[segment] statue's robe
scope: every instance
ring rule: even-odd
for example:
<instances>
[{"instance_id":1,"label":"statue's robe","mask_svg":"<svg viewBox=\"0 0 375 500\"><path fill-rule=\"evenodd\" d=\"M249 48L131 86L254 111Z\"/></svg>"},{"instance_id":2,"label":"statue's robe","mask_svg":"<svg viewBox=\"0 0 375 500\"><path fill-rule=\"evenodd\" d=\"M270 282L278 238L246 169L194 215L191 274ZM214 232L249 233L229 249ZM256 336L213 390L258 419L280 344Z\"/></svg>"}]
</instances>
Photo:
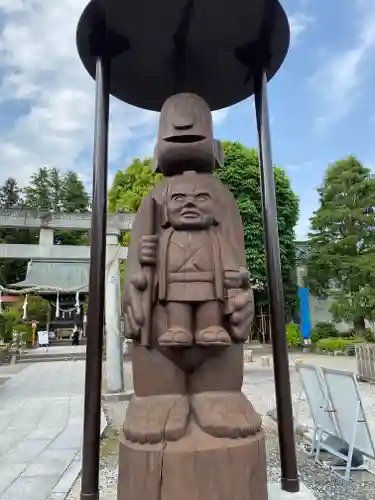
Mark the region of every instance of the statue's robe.
<instances>
[{"instance_id":1,"label":"statue's robe","mask_svg":"<svg viewBox=\"0 0 375 500\"><path fill-rule=\"evenodd\" d=\"M247 268L244 246L243 229L241 218L235 199L229 189L211 174L197 174L199 180L213 196L218 217L218 223L220 239L219 247L224 248L223 241L230 245L231 263L229 267L236 268L228 270L237 270L241 267ZM150 225L145 223L148 216L148 200L152 196L161 208L168 186L176 182L180 183L183 176L165 177L158 183L143 201L134 219L125 271L124 295L123 300L125 306L130 303L130 295L129 290L132 285L131 281L133 274L142 270L138 256L138 248L141 237L147 234L144 229ZM148 303L142 303L145 315L154 314L153 322L155 329L161 330L165 328L166 322L164 307L159 308L156 302L154 311L148 310ZM158 281L158 269L155 270L156 284ZM215 287L219 289L219 277ZM222 281L222 270L219 275ZM215 276L220 273L215 270ZM159 237L163 230L160 228ZM220 284L221 291L224 288ZM160 336L158 332L155 337Z\"/></svg>"},{"instance_id":2,"label":"statue's robe","mask_svg":"<svg viewBox=\"0 0 375 500\"><path fill-rule=\"evenodd\" d=\"M225 271L238 271L238 265L220 230L220 226L207 228L209 230L182 231L171 228L165 229L159 239L158 266L157 279L156 283L158 300L162 303L169 302L202 302L215 300L224 301L225 295L223 280Z\"/></svg>"}]
</instances>

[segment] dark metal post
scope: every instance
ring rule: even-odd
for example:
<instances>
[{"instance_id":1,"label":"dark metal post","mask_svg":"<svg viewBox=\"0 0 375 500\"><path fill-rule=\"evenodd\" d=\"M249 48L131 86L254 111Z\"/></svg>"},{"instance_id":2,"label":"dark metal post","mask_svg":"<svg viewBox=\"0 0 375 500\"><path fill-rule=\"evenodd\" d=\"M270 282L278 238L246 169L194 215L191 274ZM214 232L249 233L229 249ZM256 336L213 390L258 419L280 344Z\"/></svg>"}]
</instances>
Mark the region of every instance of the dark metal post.
<instances>
[{"instance_id":1,"label":"dark metal post","mask_svg":"<svg viewBox=\"0 0 375 500\"><path fill-rule=\"evenodd\" d=\"M290 382L288 356L285 326L285 310L281 269L277 217L275 185L274 175L271 152L271 142L268 110L267 87L267 80L266 75L263 70L259 75L256 85L255 102L259 143L259 157L263 216L265 237L265 241L270 309L275 386L280 450L281 472L281 488L288 492L299 492L299 483L297 467Z\"/></svg>"},{"instance_id":2,"label":"dark metal post","mask_svg":"<svg viewBox=\"0 0 375 500\"><path fill-rule=\"evenodd\" d=\"M96 65L96 89L93 176L92 214L90 264L89 303L87 327L87 341L86 364L84 422L81 500L99 500L99 469L100 447L102 356L104 316L105 270L106 236L108 145L109 95L109 63L104 58L98 57Z\"/></svg>"}]
</instances>

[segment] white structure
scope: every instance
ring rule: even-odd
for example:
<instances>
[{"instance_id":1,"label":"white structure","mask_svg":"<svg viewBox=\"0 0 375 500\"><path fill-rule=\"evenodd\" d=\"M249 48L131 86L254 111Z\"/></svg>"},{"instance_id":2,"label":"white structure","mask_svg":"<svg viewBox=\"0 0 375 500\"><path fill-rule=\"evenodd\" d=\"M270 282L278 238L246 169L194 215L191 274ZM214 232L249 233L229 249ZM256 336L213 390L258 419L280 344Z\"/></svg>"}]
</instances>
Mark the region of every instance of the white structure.
<instances>
[{"instance_id":1,"label":"white structure","mask_svg":"<svg viewBox=\"0 0 375 500\"><path fill-rule=\"evenodd\" d=\"M364 410L355 375L351 372L325 368L320 368L316 366L298 363L295 368L300 375L302 386L304 390L314 424L312 450L315 454L315 460L318 461L322 448L340 459L347 464L343 467L334 465L330 466L333 471L344 471L343 479L348 482L351 470L366 469L366 465L355 467L352 463L353 453L355 452L363 455L371 460L375 460L375 445Z\"/></svg>"},{"instance_id":2,"label":"white structure","mask_svg":"<svg viewBox=\"0 0 375 500\"><path fill-rule=\"evenodd\" d=\"M85 263L86 271L82 273L82 280L87 281L87 265L90 259L90 246L76 246L54 245L54 230L89 230L91 226L91 213L50 213L13 210L11 211L0 211L0 227L13 228L40 228L39 245L31 245L5 244L0 245L0 258L15 258L42 261L56 261L59 265L75 261ZM132 214L109 214L107 218L106 286L105 303L106 353L106 372L107 392L118 393L123 391L122 341L120 328L121 320L121 297L119 261L127 259L127 248L119 246L119 237L122 232L131 230L133 218ZM36 291L48 290L58 292L79 292L88 289L88 282L83 282L74 289L64 288L64 283L51 284L45 283L39 285L35 283L26 284L21 287L29 286Z\"/></svg>"},{"instance_id":3,"label":"white structure","mask_svg":"<svg viewBox=\"0 0 375 500\"><path fill-rule=\"evenodd\" d=\"M121 296L119 260L118 255L121 248L118 239L120 235L120 231L115 229L111 229L107 231L106 272L105 309L106 345L106 356L107 360L106 367L106 380L108 392L122 392L124 387L123 376L123 345L120 328L121 322Z\"/></svg>"}]
</instances>

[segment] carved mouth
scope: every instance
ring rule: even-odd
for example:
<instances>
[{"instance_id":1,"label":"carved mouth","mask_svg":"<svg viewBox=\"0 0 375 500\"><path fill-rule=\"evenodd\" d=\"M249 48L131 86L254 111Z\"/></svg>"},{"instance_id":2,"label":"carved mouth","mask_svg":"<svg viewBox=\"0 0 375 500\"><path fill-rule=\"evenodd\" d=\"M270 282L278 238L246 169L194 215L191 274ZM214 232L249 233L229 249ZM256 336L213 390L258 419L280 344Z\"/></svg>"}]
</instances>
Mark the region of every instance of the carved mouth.
<instances>
[{"instance_id":1,"label":"carved mouth","mask_svg":"<svg viewBox=\"0 0 375 500\"><path fill-rule=\"evenodd\" d=\"M171 143L178 143L183 144L194 143L202 141L205 139L205 136L200 135L196 134L182 134L184 135L179 135L169 136L164 138L165 141Z\"/></svg>"},{"instance_id":2,"label":"carved mouth","mask_svg":"<svg viewBox=\"0 0 375 500\"><path fill-rule=\"evenodd\" d=\"M184 217L189 218L195 218L199 217L199 213L192 211L184 211L180 214Z\"/></svg>"}]
</instances>

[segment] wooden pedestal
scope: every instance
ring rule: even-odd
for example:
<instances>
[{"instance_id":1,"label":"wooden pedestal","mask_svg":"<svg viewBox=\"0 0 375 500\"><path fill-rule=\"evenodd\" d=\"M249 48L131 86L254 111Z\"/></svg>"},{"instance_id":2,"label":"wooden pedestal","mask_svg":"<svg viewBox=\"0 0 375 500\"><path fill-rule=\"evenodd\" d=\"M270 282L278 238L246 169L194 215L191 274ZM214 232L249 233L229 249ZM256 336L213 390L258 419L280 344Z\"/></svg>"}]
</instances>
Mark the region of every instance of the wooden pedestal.
<instances>
[{"instance_id":1,"label":"wooden pedestal","mask_svg":"<svg viewBox=\"0 0 375 500\"><path fill-rule=\"evenodd\" d=\"M267 488L265 438L263 431L246 438L230 439L213 437L203 432L193 421L186 436L176 442L164 442L154 445L142 445L130 442L122 436L120 440L118 492L118 500L267 500Z\"/></svg>"}]
</instances>

